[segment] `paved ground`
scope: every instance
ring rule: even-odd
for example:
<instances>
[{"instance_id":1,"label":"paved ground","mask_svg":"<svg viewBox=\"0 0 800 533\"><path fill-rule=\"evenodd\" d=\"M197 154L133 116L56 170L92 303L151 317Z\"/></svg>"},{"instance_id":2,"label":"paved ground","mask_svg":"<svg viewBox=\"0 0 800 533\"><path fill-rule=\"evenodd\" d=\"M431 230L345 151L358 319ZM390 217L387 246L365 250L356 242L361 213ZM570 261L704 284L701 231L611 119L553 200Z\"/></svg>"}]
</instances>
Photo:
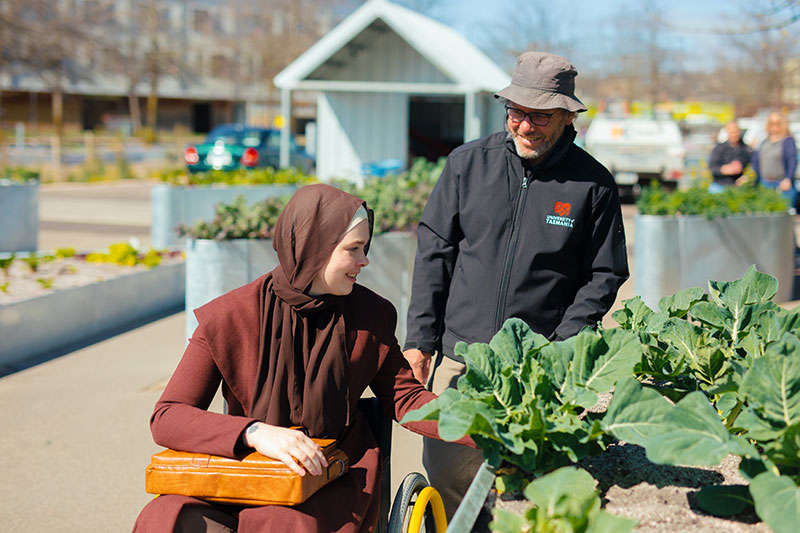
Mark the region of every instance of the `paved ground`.
<instances>
[{"instance_id":1,"label":"paved ground","mask_svg":"<svg viewBox=\"0 0 800 533\"><path fill-rule=\"evenodd\" d=\"M179 359L185 345L183 313L178 313L32 368L0 378L0 470L3 479L0 492L0 529L4 531L89 531L110 532L129 531L141 507L151 498L144 491L143 472L151 454L159 450L149 435L148 420L154 404ZM133 236L149 246L149 184L145 182L123 182L109 185L46 185L40 190L40 250L51 250L58 247L101 248ZM394 433L393 492L407 472L421 471L419 437L397 426ZM630 253L636 243L631 226L633 206L624 206ZM618 301L632 296L632 281L623 285Z\"/></svg>"}]
</instances>

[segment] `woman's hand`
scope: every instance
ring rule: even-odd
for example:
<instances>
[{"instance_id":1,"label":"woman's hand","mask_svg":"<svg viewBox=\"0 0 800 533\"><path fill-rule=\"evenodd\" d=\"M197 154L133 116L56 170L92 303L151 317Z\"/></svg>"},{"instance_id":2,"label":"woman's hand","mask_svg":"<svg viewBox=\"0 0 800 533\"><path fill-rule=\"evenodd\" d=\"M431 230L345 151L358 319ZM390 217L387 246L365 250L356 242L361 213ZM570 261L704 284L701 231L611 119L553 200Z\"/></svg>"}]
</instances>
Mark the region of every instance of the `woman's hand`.
<instances>
[{"instance_id":1,"label":"woman's hand","mask_svg":"<svg viewBox=\"0 0 800 533\"><path fill-rule=\"evenodd\" d=\"M244 434L244 440L247 445L265 456L281 461L296 473L302 476L308 471L313 475L321 475L323 467L327 467L328 463L320 447L310 438L300 431L259 422L255 422L247 428Z\"/></svg>"},{"instance_id":2,"label":"woman's hand","mask_svg":"<svg viewBox=\"0 0 800 533\"><path fill-rule=\"evenodd\" d=\"M793 186L792 180L788 178L784 178L779 184L778 189L781 191L786 191L790 190Z\"/></svg>"}]
</instances>

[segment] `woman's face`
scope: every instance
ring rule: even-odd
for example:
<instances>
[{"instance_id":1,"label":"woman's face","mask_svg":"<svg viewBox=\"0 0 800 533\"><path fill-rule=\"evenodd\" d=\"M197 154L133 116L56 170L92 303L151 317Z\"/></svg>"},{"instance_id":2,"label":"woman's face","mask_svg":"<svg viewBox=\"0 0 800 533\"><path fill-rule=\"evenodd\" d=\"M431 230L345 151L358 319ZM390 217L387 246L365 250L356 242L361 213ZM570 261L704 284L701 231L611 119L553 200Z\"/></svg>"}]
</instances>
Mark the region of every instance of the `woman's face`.
<instances>
[{"instance_id":1,"label":"woman's face","mask_svg":"<svg viewBox=\"0 0 800 533\"><path fill-rule=\"evenodd\" d=\"M365 247L369 239L369 228L367 220L363 220L343 236L337 245L327 263L312 282L311 295L330 294L341 296L349 294L352 290L358 274L363 267L367 266L369 262L365 253Z\"/></svg>"}]
</instances>

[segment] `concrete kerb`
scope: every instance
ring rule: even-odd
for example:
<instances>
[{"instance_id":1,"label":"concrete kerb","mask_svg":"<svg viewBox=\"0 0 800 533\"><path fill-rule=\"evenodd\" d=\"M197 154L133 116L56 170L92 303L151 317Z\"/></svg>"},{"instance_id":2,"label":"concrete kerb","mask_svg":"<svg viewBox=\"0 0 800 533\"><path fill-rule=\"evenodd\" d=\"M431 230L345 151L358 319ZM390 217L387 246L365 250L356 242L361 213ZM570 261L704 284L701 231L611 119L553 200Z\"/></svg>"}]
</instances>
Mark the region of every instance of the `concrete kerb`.
<instances>
[{"instance_id":1,"label":"concrete kerb","mask_svg":"<svg viewBox=\"0 0 800 533\"><path fill-rule=\"evenodd\" d=\"M44 359L104 336L171 312L179 311L183 306L185 291L185 263L181 262L121 276L92 284L53 292L45 295L0 306L0 370L10 371L32 361Z\"/></svg>"}]
</instances>

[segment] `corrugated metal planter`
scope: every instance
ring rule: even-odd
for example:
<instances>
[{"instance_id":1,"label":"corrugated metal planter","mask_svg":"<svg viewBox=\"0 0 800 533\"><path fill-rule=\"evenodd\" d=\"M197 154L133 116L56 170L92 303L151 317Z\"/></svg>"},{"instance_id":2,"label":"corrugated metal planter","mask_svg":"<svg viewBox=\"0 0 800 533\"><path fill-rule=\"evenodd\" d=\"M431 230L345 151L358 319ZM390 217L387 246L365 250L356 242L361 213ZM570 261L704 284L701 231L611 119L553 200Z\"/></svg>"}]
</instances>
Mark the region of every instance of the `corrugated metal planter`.
<instances>
[{"instance_id":1,"label":"corrugated metal planter","mask_svg":"<svg viewBox=\"0 0 800 533\"><path fill-rule=\"evenodd\" d=\"M198 220L213 220L216 205L220 203L229 203L241 195L246 196L248 205L268 198L293 194L297 189L297 185L240 185L180 186L160 184L151 187L151 241L154 248L164 248L183 245L184 241L178 237L175 228L182 224L191 224Z\"/></svg>"},{"instance_id":2,"label":"corrugated metal planter","mask_svg":"<svg viewBox=\"0 0 800 533\"><path fill-rule=\"evenodd\" d=\"M38 206L39 186L38 182L26 183L14 183L0 181L0 252L31 251L36 251L38 242Z\"/></svg>"},{"instance_id":3,"label":"corrugated metal planter","mask_svg":"<svg viewBox=\"0 0 800 533\"><path fill-rule=\"evenodd\" d=\"M775 302L790 301L792 292L794 249L793 218L790 214L760 215L741 215L709 219L702 216L660 216L639 214L635 216L634 279L634 293L640 296L649 307L657 309L660 298L689 287L700 287L707 290L708 280L729 281L741 278L750 265L755 265L758 270L776 277L779 284Z\"/></svg>"},{"instance_id":4,"label":"corrugated metal planter","mask_svg":"<svg viewBox=\"0 0 800 533\"><path fill-rule=\"evenodd\" d=\"M184 300L185 278L185 262L158 266L149 270L127 274L100 282L57 291L45 295L0 306L0 366L63 351L105 335L115 333L130 325L180 308Z\"/></svg>"},{"instance_id":5,"label":"corrugated metal planter","mask_svg":"<svg viewBox=\"0 0 800 533\"><path fill-rule=\"evenodd\" d=\"M217 241L202 239L187 240L186 259L186 334L188 339L198 324L192 311L213 299L231 290L254 280L273 269L278 263L277 256L272 247L272 241L267 239ZM374 236L368 255L370 263L359 275L358 282L392 302L398 312L398 322L396 333L401 344L405 336L407 308L410 295L414 258L416 251L416 235L411 233L391 233Z\"/></svg>"}]
</instances>

